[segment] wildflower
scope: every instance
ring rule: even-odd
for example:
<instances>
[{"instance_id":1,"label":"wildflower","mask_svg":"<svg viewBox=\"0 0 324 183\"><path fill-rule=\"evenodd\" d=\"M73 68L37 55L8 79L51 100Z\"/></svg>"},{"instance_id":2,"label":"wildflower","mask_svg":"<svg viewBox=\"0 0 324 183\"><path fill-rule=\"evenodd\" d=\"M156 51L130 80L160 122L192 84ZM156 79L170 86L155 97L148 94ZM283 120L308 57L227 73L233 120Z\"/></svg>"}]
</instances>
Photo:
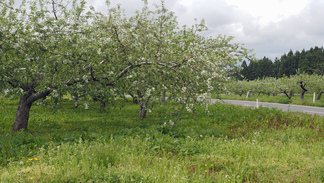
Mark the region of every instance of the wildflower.
<instances>
[{"instance_id":1,"label":"wildflower","mask_svg":"<svg viewBox=\"0 0 324 183\"><path fill-rule=\"evenodd\" d=\"M171 119L169 122L170 125L174 125L174 121L173 123Z\"/></svg>"},{"instance_id":2,"label":"wildflower","mask_svg":"<svg viewBox=\"0 0 324 183\"><path fill-rule=\"evenodd\" d=\"M58 150L60 147L61 146L57 146Z\"/></svg>"},{"instance_id":3,"label":"wildflower","mask_svg":"<svg viewBox=\"0 0 324 183\"><path fill-rule=\"evenodd\" d=\"M230 176L229 175L225 175L225 178L230 178Z\"/></svg>"},{"instance_id":4,"label":"wildflower","mask_svg":"<svg viewBox=\"0 0 324 183\"><path fill-rule=\"evenodd\" d=\"M23 164L23 161L20 161L20 164Z\"/></svg>"},{"instance_id":5,"label":"wildflower","mask_svg":"<svg viewBox=\"0 0 324 183\"><path fill-rule=\"evenodd\" d=\"M35 158L33 159L37 161L38 159L39 158Z\"/></svg>"},{"instance_id":6,"label":"wildflower","mask_svg":"<svg viewBox=\"0 0 324 183\"><path fill-rule=\"evenodd\" d=\"M33 178L34 177L29 178L32 180Z\"/></svg>"}]
</instances>

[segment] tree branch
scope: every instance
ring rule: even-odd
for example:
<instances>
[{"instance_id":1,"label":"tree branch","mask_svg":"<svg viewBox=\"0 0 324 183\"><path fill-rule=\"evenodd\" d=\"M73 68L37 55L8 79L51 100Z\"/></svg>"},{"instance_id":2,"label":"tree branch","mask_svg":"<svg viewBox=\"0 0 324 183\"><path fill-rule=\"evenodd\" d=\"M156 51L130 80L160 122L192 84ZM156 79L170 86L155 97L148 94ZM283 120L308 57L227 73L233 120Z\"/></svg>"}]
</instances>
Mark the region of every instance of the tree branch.
<instances>
[{"instance_id":1,"label":"tree branch","mask_svg":"<svg viewBox=\"0 0 324 183\"><path fill-rule=\"evenodd\" d=\"M34 93L29 97L28 98L26 102L31 103L32 103L41 98L43 98L47 96L51 93L49 90L44 90L36 93Z\"/></svg>"},{"instance_id":2,"label":"tree branch","mask_svg":"<svg viewBox=\"0 0 324 183\"><path fill-rule=\"evenodd\" d=\"M126 47L121 41L119 38L119 37L118 33L116 29L114 29L115 34L118 42L122 45L124 54L126 54Z\"/></svg>"},{"instance_id":3,"label":"tree branch","mask_svg":"<svg viewBox=\"0 0 324 183\"><path fill-rule=\"evenodd\" d=\"M56 14L55 5L55 4L54 0L52 0L52 6L55 19L58 20L58 18Z\"/></svg>"},{"instance_id":4,"label":"tree branch","mask_svg":"<svg viewBox=\"0 0 324 183\"><path fill-rule=\"evenodd\" d=\"M308 91L305 87L307 85L302 83L304 82L302 81L298 82L296 82L300 84L300 86L305 92Z\"/></svg>"}]
</instances>

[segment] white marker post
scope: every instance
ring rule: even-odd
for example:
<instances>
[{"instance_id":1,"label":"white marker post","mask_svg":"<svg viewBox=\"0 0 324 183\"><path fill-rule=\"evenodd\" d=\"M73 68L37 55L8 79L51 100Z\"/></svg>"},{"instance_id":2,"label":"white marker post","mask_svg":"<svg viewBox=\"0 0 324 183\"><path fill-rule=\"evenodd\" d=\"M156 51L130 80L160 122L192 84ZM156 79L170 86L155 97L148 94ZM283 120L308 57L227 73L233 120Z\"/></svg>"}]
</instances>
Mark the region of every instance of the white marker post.
<instances>
[{"instance_id":1,"label":"white marker post","mask_svg":"<svg viewBox=\"0 0 324 183\"><path fill-rule=\"evenodd\" d=\"M258 109L258 99L256 99L256 106Z\"/></svg>"},{"instance_id":2,"label":"white marker post","mask_svg":"<svg viewBox=\"0 0 324 183\"><path fill-rule=\"evenodd\" d=\"M313 103L315 103L315 97L316 95L314 91L313 99Z\"/></svg>"}]
</instances>

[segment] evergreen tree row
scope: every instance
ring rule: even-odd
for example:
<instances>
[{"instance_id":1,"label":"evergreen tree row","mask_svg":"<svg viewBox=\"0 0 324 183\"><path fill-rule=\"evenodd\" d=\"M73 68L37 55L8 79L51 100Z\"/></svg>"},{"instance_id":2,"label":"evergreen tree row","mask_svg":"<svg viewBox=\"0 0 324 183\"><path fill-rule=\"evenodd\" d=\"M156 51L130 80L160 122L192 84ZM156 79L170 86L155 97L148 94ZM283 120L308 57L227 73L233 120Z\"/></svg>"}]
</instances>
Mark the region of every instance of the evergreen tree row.
<instances>
[{"instance_id":1,"label":"evergreen tree row","mask_svg":"<svg viewBox=\"0 0 324 183\"><path fill-rule=\"evenodd\" d=\"M279 78L285 76L289 76L297 74L298 69L300 73L324 75L324 51L323 47L320 48L316 46L315 48L312 48L306 51L304 48L301 52L297 51L294 53L291 49L288 53L281 56L280 59L275 58L274 62L270 59L266 57L255 62L251 62L248 66L246 62L247 61L243 61L242 65L242 70L236 76L240 79L252 80L260 78L271 77Z\"/></svg>"}]
</instances>

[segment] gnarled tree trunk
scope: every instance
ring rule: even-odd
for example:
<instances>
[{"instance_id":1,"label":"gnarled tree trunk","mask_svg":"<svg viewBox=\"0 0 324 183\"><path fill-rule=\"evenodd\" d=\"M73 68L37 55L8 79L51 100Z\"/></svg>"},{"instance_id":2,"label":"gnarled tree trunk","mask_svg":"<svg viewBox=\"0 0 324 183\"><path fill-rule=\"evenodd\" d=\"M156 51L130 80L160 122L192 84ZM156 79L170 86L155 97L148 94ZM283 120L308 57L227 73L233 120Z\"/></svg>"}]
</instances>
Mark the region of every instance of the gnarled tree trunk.
<instances>
[{"instance_id":1,"label":"gnarled tree trunk","mask_svg":"<svg viewBox=\"0 0 324 183\"><path fill-rule=\"evenodd\" d=\"M13 131L17 131L23 128L26 129L27 129L28 125L29 114L32 104L31 102L27 102L27 98L28 97L24 96L22 97L21 97L16 111L16 115L13 128Z\"/></svg>"},{"instance_id":2,"label":"gnarled tree trunk","mask_svg":"<svg viewBox=\"0 0 324 183\"><path fill-rule=\"evenodd\" d=\"M15 132L20 130L21 129L27 129L28 127L29 114L32 104L39 99L43 98L50 94L50 91L43 91L35 93L32 92L32 90L20 98L16 113L16 116L14 121L13 130Z\"/></svg>"},{"instance_id":3,"label":"gnarled tree trunk","mask_svg":"<svg viewBox=\"0 0 324 183\"><path fill-rule=\"evenodd\" d=\"M300 85L301 89L300 100L304 101L304 94L307 92L305 91L309 91L305 88L306 85L307 84L302 81L301 81L297 83L301 84Z\"/></svg>"},{"instance_id":4,"label":"gnarled tree trunk","mask_svg":"<svg viewBox=\"0 0 324 183\"><path fill-rule=\"evenodd\" d=\"M301 91L300 98L301 101L304 101L304 96L306 92L306 91L302 89Z\"/></svg>"}]
</instances>

